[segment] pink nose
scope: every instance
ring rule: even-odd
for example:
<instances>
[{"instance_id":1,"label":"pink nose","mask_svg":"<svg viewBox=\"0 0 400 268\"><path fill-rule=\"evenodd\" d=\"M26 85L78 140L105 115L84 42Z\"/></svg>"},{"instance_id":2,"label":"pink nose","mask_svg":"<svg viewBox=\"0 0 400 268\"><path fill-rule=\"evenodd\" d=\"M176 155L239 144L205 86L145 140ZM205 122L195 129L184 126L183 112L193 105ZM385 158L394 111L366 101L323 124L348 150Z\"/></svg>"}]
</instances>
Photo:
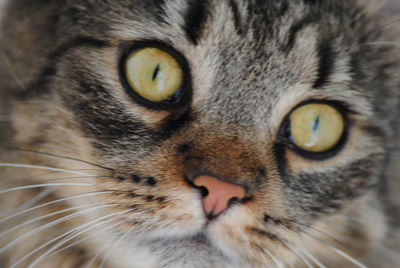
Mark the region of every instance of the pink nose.
<instances>
[{"instance_id":1,"label":"pink nose","mask_svg":"<svg viewBox=\"0 0 400 268\"><path fill-rule=\"evenodd\" d=\"M200 176L194 179L194 184L197 186L201 186L205 187L208 191L208 195L203 198L203 208L207 216L217 216L228 208L229 202L232 198L237 198L241 199L245 197L246 193L245 189L241 186L222 181L216 178L208 176Z\"/></svg>"}]
</instances>

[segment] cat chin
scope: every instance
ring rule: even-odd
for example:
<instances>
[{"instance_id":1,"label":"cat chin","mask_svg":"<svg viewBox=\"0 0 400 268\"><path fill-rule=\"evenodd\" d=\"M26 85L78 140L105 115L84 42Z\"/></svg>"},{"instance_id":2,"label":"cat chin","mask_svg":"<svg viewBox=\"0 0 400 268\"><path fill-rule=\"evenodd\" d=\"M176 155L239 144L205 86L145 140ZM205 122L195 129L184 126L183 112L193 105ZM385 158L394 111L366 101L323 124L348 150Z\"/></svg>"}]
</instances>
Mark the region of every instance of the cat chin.
<instances>
[{"instance_id":1,"label":"cat chin","mask_svg":"<svg viewBox=\"0 0 400 268\"><path fill-rule=\"evenodd\" d=\"M158 263L159 267L215 267L216 263L220 267L237 267L233 265L238 263L230 260L214 245L210 242L205 233L199 233L190 237L175 239L168 239L168 238L153 240L143 246L149 249L154 254L152 255L158 257Z\"/></svg>"}]
</instances>

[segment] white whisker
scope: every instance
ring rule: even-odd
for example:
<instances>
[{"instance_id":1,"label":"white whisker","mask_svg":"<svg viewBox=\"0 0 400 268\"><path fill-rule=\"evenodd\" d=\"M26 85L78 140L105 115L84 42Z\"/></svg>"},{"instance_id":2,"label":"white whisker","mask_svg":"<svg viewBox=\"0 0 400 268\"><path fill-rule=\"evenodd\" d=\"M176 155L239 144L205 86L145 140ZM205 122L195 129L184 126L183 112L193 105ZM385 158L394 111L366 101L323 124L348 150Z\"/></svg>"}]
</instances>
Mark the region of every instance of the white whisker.
<instances>
[{"instance_id":1,"label":"white whisker","mask_svg":"<svg viewBox=\"0 0 400 268\"><path fill-rule=\"evenodd\" d=\"M39 202L45 198L49 195L55 190L53 189L46 189L44 190L29 200L25 202L16 208L14 211L21 211L27 209L35 204Z\"/></svg>"},{"instance_id":2,"label":"white whisker","mask_svg":"<svg viewBox=\"0 0 400 268\"><path fill-rule=\"evenodd\" d=\"M113 178L110 176L95 176L97 177L91 176L87 177L83 176L78 176L80 177L68 177L58 178L46 179L43 181L57 181L70 180L87 179L102 179Z\"/></svg>"},{"instance_id":3,"label":"white whisker","mask_svg":"<svg viewBox=\"0 0 400 268\"><path fill-rule=\"evenodd\" d=\"M281 260L277 260L279 259L273 254L272 253L272 252L267 249L257 246L258 248L264 252L271 258L278 268L285 268L285 266Z\"/></svg>"},{"instance_id":4,"label":"white whisker","mask_svg":"<svg viewBox=\"0 0 400 268\"><path fill-rule=\"evenodd\" d=\"M87 228L85 227L94 223L101 221L104 219L117 215L121 214L126 213L132 210L132 209L123 211L120 212L112 213L97 219L81 225L70 230L56 237L36 248L27 254L15 263L8 268L13 268L15 267L28 258L42 249L58 240L83 228ZM88 230L89 230L94 226L90 226Z\"/></svg>"},{"instance_id":5,"label":"white whisker","mask_svg":"<svg viewBox=\"0 0 400 268\"><path fill-rule=\"evenodd\" d=\"M17 225L9 229L2 232L0 232L0 237L1 237L19 228L27 225L41 220L47 218L51 217L55 215L67 212L73 210L75 210L86 207L90 207L93 205L91 204L87 205L84 205L70 208L61 210L51 213L35 218Z\"/></svg>"},{"instance_id":6,"label":"white whisker","mask_svg":"<svg viewBox=\"0 0 400 268\"><path fill-rule=\"evenodd\" d=\"M44 170L55 171L73 174L77 175L88 176L95 176L93 175L81 172L64 169L48 167L44 166L34 165L21 164L15 163L0 163L0 167L17 167L22 168L37 169Z\"/></svg>"},{"instance_id":7,"label":"white whisker","mask_svg":"<svg viewBox=\"0 0 400 268\"><path fill-rule=\"evenodd\" d=\"M295 255L301 259L304 264L309 268L313 268L313 266L304 258L300 252L286 242L282 240L280 240L283 244L289 248Z\"/></svg>"},{"instance_id":8,"label":"white whisker","mask_svg":"<svg viewBox=\"0 0 400 268\"><path fill-rule=\"evenodd\" d=\"M367 268L367 266L366 266L360 262L355 259L354 258L343 251L335 247L331 246L327 244L326 245L326 246L338 254L342 256L346 259L348 260L355 265L360 268Z\"/></svg>"},{"instance_id":9,"label":"white whisker","mask_svg":"<svg viewBox=\"0 0 400 268\"><path fill-rule=\"evenodd\" d=\"M39 227L32 230L20 236L7 244L1 248L0 249L0 253L1 253L8 249L12 247L21 241L34 235L53 226L71 219L75 218L88 212L98 210L102 208L110 207L115 206L119 206L115 204L111 204L109 205L104 205L95 207L85 210L74 213L63 217L58 219Z\"/></svg>"},{"instance_id":10,"label":"white whisker","mask_svg":"<svg viewBox=\"0 0 400 268\"><path fill-rule=\"evenodd\" d=\"M50 257L56 254L74 246L79 243L97 235L97 234L102 233L109 230L114 228L119 225L123 224L123 223L128 221L128 219L123 220L113 225L109 226L105 228L90 234L90 235L85 237L58 250L54 252L50 255L47 257ZM68 235L70 236L65 239L67 239L73 235ZM65 241L64 243L68 242L69 241Z\"/></svg>"},{"instance_id":11,"label":"white whisker","mask_svg":"<svg viewBox=\"0 0 400 268\"><path fill-rule=\"evenodd\" d=\"M367 268L367 266L366 266L356 259L343 251L333 246L318 238L317 238L310 234L306 232L303 233L305 234L319 242L321 244L335 252L343 257L352 263L356 266L360 268Z\"/></svg>"},{"instance_id":12,"label":"white whisker","mask_svg":"<svg viewBox=\"0 0 400 268\"><path fill-rule=\"evenodd\" d=\"M52 183L50 184L38 184L23 186L16 187L0 190L0 194L8 193L10 192L22 190L38 188L46 187L63 186L94 186L94 184L84 183Z\"/></svg>"},{"instance_id":13,"label":"white whisker","mask_svg":"<svg viewBox=\"0 0 400 268\"><path fill-rule=\"evenodd\" d=\"M363 44L365 46L400 46L400 43L399 42L383 41L378 41L374 42L371 42Z\"/></svg>"},{"instance_id":14,"label":"white whisker","mask_svg":"<svg viewBox=\"0 0 400 268\"><path fill-rule=\"evenodd\" d=\"M304 249L300 249L301 252L305 255L319 267L322 268L327 268L326 266L321 263L318 259L309 252L308 251Z\"/></svg>"},{"instance_id":15,"label":"white whisker","mask_svg":"<svg viewBox=\"0 0 400 268\"><path fill-rule=\"evenodd\" d=\"M23 91L27 91L26 87L24 85L18 77L18 76L15 69L7 55L3 51L2 56L4 57L5 61L8 66L12 76L17 84Z\"/></svg>"},{"instance_id":16,"label":"white whisker","mask_svg":"<svg viewBox=\"0 0 400 268\"><path fill-rule=\"evenodd\" d=\"M38 154L38 155L50 157L55 158L71 161L82 163L92 166L97 167L102 169L100 170L113 170L112 168L106 167L98 164L92 163L88 161L68 156L58 155L53 153L37 151L21 148L9 148L9 150L14 150L23 152L27 153ZM61 148L65 149L65 145ZM62 147L57 147L60 148Z\"/></svg>"},{"instance_id":17,"label":"white whisker","mask_svg":"<svg viewBox=\"0 0 400 268\"><path fill-rule=\"evenodd\" d=\"M37 174L30 176L26 176L15 179L13 179L14 183L16 181L22 181L31 180L37 178L41 178L50 175L60 173L64 173L64 171L48 171L50 172L46 172L38 174ZM97 169L67 169L70 171L79 171L77 172L84 171L97 171ZM89 174L89 177L96 177L96 175L94 174ZM81 177L85 177L87 176L83 176Z\"/></svg>"},{"instance_id":18,"label":"white whisker","mask_svg":"<svg viewBox=\"0 0 400 268\"><path fill-rule=\"evenodd\" d=\"M113 248L121 241L130 235L133 230L134 230L135 226L133 226L127 230L126 233L121 236L117 239L116 240L111 242L110 244L106 245L107 246L111 246L101 262L99 268L103 268ZM99 252L101 253L103 250Z\"/></svg>"},{"instance_id":19,"label":"white whisker","mask_svg":"<svg viewBox=\"0 0 400 268\"><path fill-rule=\"evenodd\" d=\"M87 193L81 194L79 194L72 196L64 198L63 198L53 201L43 204L37 206L21 211L15 213L6 217L0 219L0 223L8 220L20 215L43 207L62 202L78 198L83 198L85 197L109 193L114 191L98 191L94 192Z\"/></svg>"}]
</instances>

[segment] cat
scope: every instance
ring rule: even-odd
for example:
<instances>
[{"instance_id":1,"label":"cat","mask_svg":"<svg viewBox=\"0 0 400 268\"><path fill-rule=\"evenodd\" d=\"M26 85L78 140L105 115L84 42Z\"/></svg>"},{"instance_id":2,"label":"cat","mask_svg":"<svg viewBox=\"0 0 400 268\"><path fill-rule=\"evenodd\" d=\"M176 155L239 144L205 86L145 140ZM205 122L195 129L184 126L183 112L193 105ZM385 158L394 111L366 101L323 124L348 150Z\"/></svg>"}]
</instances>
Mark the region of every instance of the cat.
<instances>
[{"instance_id":1,"label":"cat","mask_svg":"<svg viewBox=\"0 0 400 268\"><path fill-rule=\"evenodd\" d=\"M89 0L8 0L2 25L0 73L1 107L0 267L108 267L112 268L173 267L400 267L399 169L400 63L398 19L383 16L378 1L359 0Z\"/></svg>"}]
</instances>

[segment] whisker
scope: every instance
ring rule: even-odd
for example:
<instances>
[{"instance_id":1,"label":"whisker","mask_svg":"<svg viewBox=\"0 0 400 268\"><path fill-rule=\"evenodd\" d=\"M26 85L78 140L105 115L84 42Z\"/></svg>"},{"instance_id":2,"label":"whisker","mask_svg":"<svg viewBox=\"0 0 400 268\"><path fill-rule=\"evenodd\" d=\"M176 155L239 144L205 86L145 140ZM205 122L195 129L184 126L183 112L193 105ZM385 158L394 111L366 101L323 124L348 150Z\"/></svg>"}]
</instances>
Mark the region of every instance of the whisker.
<instances>
[{"instance_id":1,"label":"whisker","mask_svg":"<svg viewBox=\"0 0 400 268\"><path fill-rule=\"evenodd\" d=\"M130 209L124 211L113 213L107 215L79 226L72 229L56 237L36 248L27 254L15 263L8 268L13 268L28 258L42 249L62 238L68 235L80 230L80 229L85 228L89 225L89 228L86 230L90 230L94 226L90 226L94 223L101 221L104 219L117 215L125 213L127 213L134 209Z\"/></svg>"},{"instance_id":2,"label":"whisker","mask_svg":"<svg viewBox=\"0 0 400 268\"><path fill-rule=\"evenodd\" d=\"M39 202L45 198L49 195L55 190L53 189L45 189L40 193L24 203L17 207L14 211L21 211L25 209L27 209L35 204Z\"/></svg>"},{"instance_id":3,"label":"whisker","mask_svg":"<svg viewBox=\"0 0 400 268\"><path fill-rule=\"evenodd\" d=\"M24 186L15 187L7 189L1 190L0 189L0 194L8 193L10 192L22 190L40 188L45 187L64 186L94 186L94 184L84 183L50 183L48 184L36 184Z\"/></svg>"},{"instance_id":4,"label":"whisker","mask_svg":"<svg viewBox=\"0 0 400 268\"><path fill-rule=\"evenodd\" d=\"M13 182L19 181L23 181L30 180L37 178L41 178L41 177L50 175L59 173L63 173L63 171L49 171L51 172L46 172L30 176L26 176L17 178L15 180L13 177ZM95 171L98 169L69 169L67 170L74 171ZM89 174L89 176L97 176L94 174Z\"/></svg>"},{"instance_id":5,"label":"whisker","mask_svg":"<svg viewBox=\"0 0 400 268\"><path fill-rule=\"evenodd\" d=\"M24 222L15 226L14 226L11 228L2 232L0 232L0 237L1 237L19 228L27 225L41 220L47 218L51 217L55 215L67 212L73 210L75 210L86 207L90 207L93 205L91 204L87 205L83 205L61 210L44 215L30 220L26 222Z\"/></svg>"},{"instance_id":6,"label":"whisker","mask_svg":"<svg viewBox=\"0 0 400 268\"><path fill-rule=\"evenodd\" d=\"M96 177L92 176L87 177L85 176L80 176L78 177L70 177L58 178L46 179L43 181L50 181L67 180L73 180L77 179L75 180L82 179L107 179L114 178L111 176L94 176Z\"/></svg>"},{"instance_id":7,"label":"whisker","mask_svg":"<svg viewBox=\"0 0 400 268\"><path fill-rule=\"evenodd\" d=\"M363 44L361 45L366 46L400 46L400 43L399 42L383 41L377 41L375 42L371 42Z\"/></svg>"},{"instance_id":8,"label":"whisker","mask_svg":"<svg viewBox=\"0 0 400 268\"><path fill-rule=\"evenodd\" d=\"M37 154L54 157L56 158L60 158L65 160L69 160L83 163L87 164L104 169L112 171L115 170L109 167L108 167L93 163L88 161L75 158L66 156L58 155L51 153L44 152L31 150L27 149L19 148L6 148L9 150L13 150Z\"/></svg>"},{"instance_id":9,"label":"whisker","mask_svg":"<svg viewBox=\"0 0 400 268\"><path fill-rule=\"evenodd\" d=\"M288 243L283 240L280 240L283 244L291 250L295 255L301 259L304 264L309 268L313 268L313 267L302 255L299 251Z\"/></svg>"},{"instance_id":10,"label":"whisker","mask_svg":"<svg viewBox=\"0 0 400 268\"><path fill-rule=\"evenodd\" d=\"M49 258L52 256L56 255L56 254L61 252L78 244L81 242L91 238L92 237L96 236L97 234L102 233L111 229L115 228L115 227L124 223L128 221L128 219L126 219L124 220L119 222L106 228L105 228L93 233L92 234L70 244L54 252L50 255L45 258ZM68 238L72 236L70 234ZM64 243L68 242L69 241L65 241Z\"/></svg>"},{"instance_id":11,"label":"whisker","mask_svg":"<svg viewBox=\"0 0 400 268\"><path fill-rule=\"evenodd\" d=\"M278 268L285 268L285 266L281 260L277 260L279 259L273 254L272 253L272 252L267 249L261 247L257 245L257 248L262 251L264 252L271 258Z\"/></svg>"},{"instance_id":12,"label":"whisker","mask_svg":"<svg viewBox=\"0 0 400 268\"><path fill-rule=\"evenodd\" d=\"M111 204L109 205L104 205L95 207L85 210L74 213L60 218L44 225L34 229L25 234L20 236L12 241L8 243L0 249L0 253L1 253L8 249L12 247L21 241L34 235L53 226L71 219L75 218L88 212L98 210L102 208L119 206L116 204Z\"/></svg>"},{"instance_id":13,"label":"whisker","mask_svg":"<svg viewBox=\"0 0 400 268\"><path fill-rule=\"evenodd\" d=\"M0 163L0 167L13 167L26 168L44 170L55 171L73 174L77 175L88 176L95 176L93 175L85 173L69 170L57 168L48 167L44 166L34 165L23 164L13 163Z\"/></svg>"},{"instance_id":14,"label":"whisker","mask_svg":"<svg viewBox=\"0 0 400 268\"><path fill-rule=\"evenodd\" d=\"M72 196L56 200L43 204L18 212L6 217L4 217L0 219L0 223L6 221L15 217L33 210L37 209L54 204L70 200L78 198L82 198L85 197L98 195L103 194L107 194L113 192L124 192L122 191L106 190L108 191L99 191L81 194L79 194Z\"/></svg>"},{"instance_id":15,"label":"whisker","mask_svg":"<svg viewBox=\"0 0 400 268\"><path fill-rule=\"evenodd\" d=\"M354 264L356 266L360 268L367 268L367 266L366 266L356 259L343 251L331 245L330 245L324 241L312 235L305 231L303 233L314 239L321 244L345 258L347 260Z\"/></svg>"},{"instance_id":16,"label":"whisker","mask_svg":"<svg viewBox=\"0 0 400 268\"><path fill-rule=\"evenodd\" d=\"M326 237L333 240L334 241L343 247L347 249L347 243L346 243L335 237L330 234L329 234L324 231L323 231L311 226L298 222L295 220L286 220L288 221L299 226L304 227L310 230L325 236Z\"/></svg>"},{"instance_id":17,"label":"whisker","mask_svg":"<svg viewBox=\"0 0 400 268\"><path fill-rule=\"evenodd\" d=\"M371 34L377 31L383 30L383 29L394 26L398 24L400 24L400 19L398 18L396 18L396 19L392 21L377 27L377 28L374 29L369 32L369 34Z\"/></svg>"},{"instance_id":18,"label":"whisker","mask_svg":"<svg viewBox=\"0 0 400 268\"><path fill-rule=\"evenodd\" d=\"M337 248L327 244L324 245L329 248L338 254L342 256L346 259L348 260L358 267L363 268L367 268L367 266L366 266L360 262L355 259L354 258L343 251Z\"/></svg>"},{"instance_id":19,"label":"whisker","mask_svg":"<svg viewBox=\"0 0 400 268\"><path fill-rule=\"evenodd\" d=\"M6 54L5 52L1 52L2 55L5 60L6 64L9 66L9 70L10 70L12 76L19 87L24 91L26 91L26 88L22 83L18 77L18 76L15 69L10 60Z\"/></svg>"},{"instance_id":20,"label":"whisker","mask_svg":"<svg viewBox=\"0 0 400 268\"><path fill-rule=\"evenodd\" d=\"M318 259L305 249L304 248L299 250L303 252L301 253L305 253L303 254L305 255L315 263L318 267L323 268L327 268L326 266L322 264Z\"/></svg>"},{"instance_id":21,"label":"whisker","mask_svg":"<svg viewBox=\"0 0 400 268\"><path fill-rule=\"evenodd\" d=\"M103 268L113 248L121 241L130 235L133 230L134 230L135 226L133 226L130 228L121 236L117 239L114 241L113 241L108 245L111 246L101 262L99 268ZM132 218L131 216L130 218ZM108 246L107 244L106 246ZM100 252L101 254L101 251Z\"/></svg>"}]
</instances>

